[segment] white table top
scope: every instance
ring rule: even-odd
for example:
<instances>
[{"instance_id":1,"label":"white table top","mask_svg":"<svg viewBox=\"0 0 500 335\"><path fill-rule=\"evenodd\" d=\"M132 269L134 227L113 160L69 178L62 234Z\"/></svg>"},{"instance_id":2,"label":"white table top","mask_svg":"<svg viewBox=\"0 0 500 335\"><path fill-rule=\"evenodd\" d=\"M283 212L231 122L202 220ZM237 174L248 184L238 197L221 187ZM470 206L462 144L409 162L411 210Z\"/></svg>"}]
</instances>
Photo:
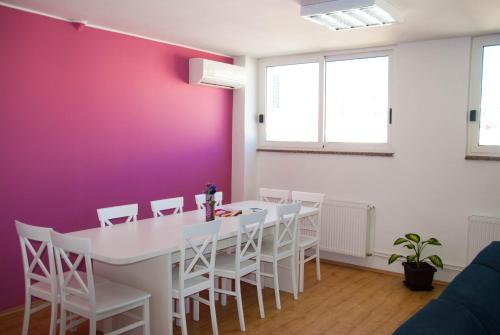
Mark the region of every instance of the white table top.
<instances>
[{"instance_id":1,"label":"white table top","mask_svg":"<svg viewBox=\"0 0 500 335\"><path fill-rule=\"evenodd\" d=\"M135 223L125 223L103 228L99 227L70 233L67 234L76 237L88 238L92 240L93 258L99 261L116 265L129 264L179 251L181 236L182 226L205 222L205 210L196 210L167 216L139 220ZM259 201L245 201L222 206L222 208L234 210L247 210L251 208L260 208L269 210L263 227L268 227L274 224L277 219L276 209L278 204ZM219 240L236 236L237 230L234 218L223 218L219 236ZM302 206L299 217L303 217L317 214L318 210L312 207Z\"/></svg>"}]
</instances>

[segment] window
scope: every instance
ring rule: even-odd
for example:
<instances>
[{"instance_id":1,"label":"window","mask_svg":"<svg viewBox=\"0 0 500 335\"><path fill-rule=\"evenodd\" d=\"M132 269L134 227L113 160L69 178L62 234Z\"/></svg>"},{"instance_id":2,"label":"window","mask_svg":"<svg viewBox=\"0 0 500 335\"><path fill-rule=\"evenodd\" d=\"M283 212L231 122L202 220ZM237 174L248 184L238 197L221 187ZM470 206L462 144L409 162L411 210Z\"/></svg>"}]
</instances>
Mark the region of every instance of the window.
<instances>
[{"instance_id":1,"label":"window","mask_svg":"<svg viewBox=\"0 0 500 335\"><path fill-rule=\"evenodd\" d=\"M389 51L380 51L353 55L317 56L304 56L264 60L260 62L261 84L261 102L260 109L262 116L260 128L260 146L264 148L309 149L329 151L362 152L390 152L390 72L391 56Z\"/></svg>"},{"instance_id":2,"label":"window","mask_svg":"<svg viewBox=\"0 0 500 335\"><path fill-rule=\"evenodd\" d=\"M326 142L355 143L387 143L388 139L389 79L389 56L345 60L332 60L326 62L326 75L325 138Z\"/></svg>"},{"instance_id":3,"label":"window","mask_svg":"<svg viewBox=\"0 0 500 335\"><path fill-rule=\"evenodd\" d=\"M319 63L302 64L268 67L266 73L266 126L267 141L305 142L318 142L318 107L319 97L318 93L319 73Z\"/></svg>"},{"instance_id":4,"label":"window","mask_svg":"<svg viewBox=\"0 0 500 335\"><path fill-rule=\"evenodd\" d=\"M500 94L497 93L500 86L500 35L475 38L473 41L471 72L470 99L470 105L468 133L468 155L477 156L500 156Z\"/></svg>"},{"instance_id":5,"label":"window","mask_svg":"<svg viewBox=\"0 0 500 335\"><path fill-rule=\"evenodd\" d=\"M482 87L481 102L481 108L479 141L479 145L496 145L496 146L500 145L500 96L499 92L500 84L500 45L484 47L483 55Z\"/></svg>"}]
</instances>

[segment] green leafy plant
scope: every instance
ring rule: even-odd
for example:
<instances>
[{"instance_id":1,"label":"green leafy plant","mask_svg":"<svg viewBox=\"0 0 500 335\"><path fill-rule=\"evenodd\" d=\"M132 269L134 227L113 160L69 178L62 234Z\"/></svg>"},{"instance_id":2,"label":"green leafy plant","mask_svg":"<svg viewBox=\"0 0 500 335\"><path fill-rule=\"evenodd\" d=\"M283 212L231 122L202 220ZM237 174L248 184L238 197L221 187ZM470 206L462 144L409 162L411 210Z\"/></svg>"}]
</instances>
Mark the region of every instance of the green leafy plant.
<instances>
[{"instance_id":1,"label":"green leafy plant","mask_svg":"<svg viewBox=\"0 0 500 335\"><path fill-rule=\"evenodd\" d=\"M388 264L391 264L400 258L406 258L407 263L415 263L416 268L419 268L421 264L428 260L434 265L439 268L443 269L443 263L440 257L436 255L428 256L422 259L422 253L425 248L429 245L436 246L443 246L436 238L432 237L427 240L422 241L419 235L414 233L410 233L405 235L405 237L401 237L395 240L394 246L398 245L402 245L406 248L413 251L414 254L405 256L398 254L392 254L388 260Z\"/></svg>"}]
</instances>

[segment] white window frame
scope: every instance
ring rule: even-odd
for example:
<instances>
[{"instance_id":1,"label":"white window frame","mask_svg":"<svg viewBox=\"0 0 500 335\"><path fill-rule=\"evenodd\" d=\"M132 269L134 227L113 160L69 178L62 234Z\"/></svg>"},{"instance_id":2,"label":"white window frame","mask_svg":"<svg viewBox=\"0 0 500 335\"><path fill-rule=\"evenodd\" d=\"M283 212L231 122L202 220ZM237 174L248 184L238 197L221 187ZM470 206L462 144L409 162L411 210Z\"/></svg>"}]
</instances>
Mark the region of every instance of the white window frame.
<instances>
[{"instance_id":1,"label":"white window frame","mask_svg":"<svg viewBox=\"0 0 500 335\"><path fill-rule=\"evenodd\" d=\"M468 131L467 156L489 156L500 157L500 145L496 146L487 146L479 145L481 114L482 81L483 67L483 53L484 47L498 45L500 45L500 35L491 35L472 38L471 63L470 78L469 109L467 117ZM472 110L476 110L476 121L470 121L470 114Z\"/></svg>"},{"instance_id":2,"label":"white window frame","mask_svg":"<svg viewBox=\"0 0 500 335\"><path fill-rule=\"evenodd\" d=\"M392 89L393 77L392 78L393 68L393 54L392 50L381 50L379 51L363 52L355 54L338 54L325 57L325 61L340 61L347 60L364 59L380 57L388 57L389 64L388 83L388 108L387 112L388 116L387 131L387 143L350 143L326 142L326 137L324 141L324 148L330 151L353 152L376 152L387 153L392 152L391 141L391 118L390 111L392 108L392 100L391 96L393 91ZM326 109L324 112L324 119L326 119ZM326 65L325 67L325 76L326 74Z\"/></svg>"},{"instance_id":3,"label":"white window frame","mask_svg":"<svg viewBox=\"0 0 500 335\"><path fill-rule=\"evenodd\" d=\"M322 148L323 128L323 120L321 112L323 108L323 86L324 79L323 75L324 71L324 57L316 55L306 55L304 56L295 56L283 57L261 60L259 63L259 78L260 96L259 109L264 116L264 123L259 123L259 143L260 148L285 149L314 149L319 150ZM319 101L318 108L318 138L316 142L298 142L276 141L266 141L266 126L267 116L266 112L267 72L267 67L305 64L308 63L319 63L319 93L318 97Z\"/></svg>"},{"instance_id":4,"label":"white window frame","mask_svg":"<svg viewBox=\"0 0 500 335\"><path fill-rule=\"evenodd\" d=\"M387 112L392 108L391 104L392 100L394 78L393 63L393 47L385 47L364 50L360 50L289 56L268 58L260 60L258 70L259 77L258 81L259 85L259 114L264 114L264 123L259 123L259 149L295 150L335 152L376 153L393 153L391 142L392 138L391 133L392 124L388 121L388 143L327 143L325 140L325 108L326 62L333 60L344 60L369 58L385 56L389 56L389 108ZM312 63L315 62L319 63L319 72L318 135L318 142L296 142L274 141L266 141L266 123L267 117L266 112L266 71L267 67Z\"/></svg>"}]
</instances>

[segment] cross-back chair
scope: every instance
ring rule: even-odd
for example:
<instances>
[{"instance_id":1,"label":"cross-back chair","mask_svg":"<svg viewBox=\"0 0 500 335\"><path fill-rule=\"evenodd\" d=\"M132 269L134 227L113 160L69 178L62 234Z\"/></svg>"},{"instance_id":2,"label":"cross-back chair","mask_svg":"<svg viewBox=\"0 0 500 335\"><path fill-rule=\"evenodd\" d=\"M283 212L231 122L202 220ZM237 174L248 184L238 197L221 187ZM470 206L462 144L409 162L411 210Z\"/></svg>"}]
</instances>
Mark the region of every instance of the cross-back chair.
<instances>
[{"instance_id":1,"label":"cross-back chair","mask_svg":"<svg viewBox=\"0 0 500 335\"><path fill-rule=\"evenodd\" d=\"M321 281L320 262L319 250L320 251L319 243L321 223L321 215L322 205L326 194L295 191L292 191L292 202L299 202L307 206L313 207L318 209L318 214L314 216L307 216L299 221L299 228L300 236L298 237L299 259L299 291L304 292L304 269L305 263L312 260L316 259L316 279ZM315 248L315 252L306 258L305 257L306 251Z\"/></svg>"},{"instance_id":2,"label":"cross-back chair","mask_svg":"<svg viewBox=\"0 0 500 335\"><path fill-rule=\"evenodd\" d=\"M136 223L137 221L138 208L138 204L130 204L128 205L124 205L97 209L97 212L101 227L113 226L112 220L122 218L126 218L125 223L131 222Z\"/></svg>"},{"instance_id":3,"label":"cross-back chair","mask_svg":"<svg viewBox=\"0 0 500 335\"><path fill-rule=\"evenodd\" d=\"M262 240L263 225L267 214L267 209L250 214L238 216L238 223L239 227L237 235L236 245L234 254L218 254L215 264L215 276L227 280L235 280L235 290L216 289L216 292L229 295L236 297L240 328L241 331L245 331L245 326L242 297L241 288L241 281L247 282L256 286L260 314L260 318L264 318L264 310L262 294L260 263L260 259ZM256 280L254 281L243 277L255 272ZM227 288L227 285L222 286Z\"/></svg>"},{"instance_id":4,"label":"cross-back chair","mask_svg":"<svg viewBox=\"0 0 500 335\"><path fill-rule=\"evenodd\" d=\"M206 198L206 194L199 194L195 195L195 200L198 211L199 210L205 209ZM222 206L223 196L223 195L222 191L218 191L213 195L213 199L215 202L215 206L219 207Z\"/></svg>"},{"instance_id":5,"label":"cross-back chair","mask_svg":"<svg viewBox=\"0 0 500 335\"><path fill-rule=\"evenodd\" d=\"M208 223L196 224L183 227L179 266L173 269L172 297L177 300L177 310L173 314L174 317L180 319L182 335L187 335L186 308L185 304L186 298L191 296L194 301L194 319L199 320L199 302L209 305L210 309L213 335L217 335L218 333L214 294L214 266L216 257L217 239L221 223L221 220L215 220ZM200 297L199 293L204 290L208 290L209 296L208 300Z\"/></svg>"},{"instance_id":6,"label":"cross-back chair","mask_svg":"<svg viewBox=\"0 0 500 335\"><path fill-rule=\"evenodd\" d=\"M163 211L172 211L172 214L178 214L183 212L184 198L182 197L175 197L177 198L172 198L159 200L151 201L151 207L154 217L159 217L164 216Z\"/></svg>"},{"instance_id":7,"label":"cross-back chair","mask_svg":"<svg viewBox=\"0 0 500 335\"><path fill-rule=\"evenodd\" d=\"M297 252L297 217L301 207L301 203L294 203L277 206L277 219L274 228L273 235L263 240L261 250L261 261L272 263L273 273L265 273L261 271L261 276L269 277L274 279L274 285L276 305L277 309L281 309L281 305L279 288L278 267L278 261L287 258L291 258L291 267L292 283L294 299L298 299L296 250Z\"/></svg>"},{"instance_id":8,"label":"cross-back chair","mask_svg":"<svg viewBox=\"0 0 500 335\"><path fill-rule=\"evenodd\" d=\"M89 320L89 335L96 335L97 322L140 307L142 308L142 319L135 319L129 324L119 329L114 330L107 334L121 334L134 329L142 327L144 335L150 335L149 312L149 302L150 294L128 286L109 281L98 284L95 283L92 267L92 247L90 239L77 238L51 231L51 238L54 248L57 266L61 305L61 312L60 335L66 334L66 322L67 312L76 314ZM85 268L86 272L79 272L79 268ZM73 280L78 285L69 285Z\"/></svg>"},{"instance_id":9,"label":"cross-back chair","mask_svg":"<svg viewBox=\"0 0 500 335\"><path fill-rule=\"evenodd\" d=\"M259 191L259 198L261 201L278 203L281 204L287 203L289 200L290 195L290 191L288 190L275 189L265 188L260 188Z\"/></svg>"},{"instance_id":10,"label":"cross-back chair","mask_svg":"<svg viewBox=\"0 0 500 335\"><path fill-rule=\"evenodd\" d=\"M50 326L49 335L56 335L58 296L56 270L52 243L50 237L51 228L45 228L28 225L15 220L16 229L19 237L21 248L25 281L25 303L22 333L24 335L28 334L30 318L31 314L35 313L46 307L51 307ZM46 302L34 308L31 305L33 296Z\"/></svg>"}]
</instances>

